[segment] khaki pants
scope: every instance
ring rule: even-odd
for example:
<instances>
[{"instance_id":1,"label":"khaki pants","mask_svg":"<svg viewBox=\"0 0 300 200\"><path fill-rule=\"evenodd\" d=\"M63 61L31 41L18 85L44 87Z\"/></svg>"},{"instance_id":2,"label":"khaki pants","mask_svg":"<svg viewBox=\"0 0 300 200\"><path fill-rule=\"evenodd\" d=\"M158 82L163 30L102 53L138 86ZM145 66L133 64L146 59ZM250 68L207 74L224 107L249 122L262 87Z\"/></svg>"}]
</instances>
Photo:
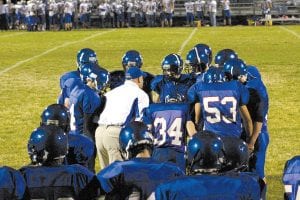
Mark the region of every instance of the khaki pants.
<instances>
[{"instance_id":1,"label":"khaki pants","mask_svg":"<svg viewBox=\"0 0 300 200\"><path fill-rule=\"evenodd\" d=\"M100 125L96 130L95 138L96 142L97 151L101 168L102 169L109 165L111 163L117 160L123 160L120 153L119 149L119 136L121 128L120 126L112 126Z\"/></svg>"}]
</instances>

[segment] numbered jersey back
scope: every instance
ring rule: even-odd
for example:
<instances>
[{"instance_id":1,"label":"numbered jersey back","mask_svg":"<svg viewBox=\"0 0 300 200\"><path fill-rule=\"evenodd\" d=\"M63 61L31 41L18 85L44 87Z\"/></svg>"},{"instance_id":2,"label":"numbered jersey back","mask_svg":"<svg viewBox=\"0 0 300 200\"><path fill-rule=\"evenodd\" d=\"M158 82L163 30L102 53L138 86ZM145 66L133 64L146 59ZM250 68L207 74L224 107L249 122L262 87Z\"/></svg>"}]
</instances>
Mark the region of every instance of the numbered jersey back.
<instances>
[{"instance_id":1,"label":"numbered jersey back","mask_svg":"<svg viewBox=\"0 0 300 200\"><path fill-rule=\"evenodd\" d=\"M221 135L226 136L235 136L239 137L242 131L241 122L241 118L239 112L239 107L248 103L249 97L249 93L247 89L242 85L236 81L231 81L229 82L221 83L217 83L203 84L202 90L198 92L204 123L204 130L208 130Z\"/></svg>"},{"instance_id":2,"label":"numbered jersey back","mask_svg":"<svg viewBox=\"0 0 300 200\"><path fill-rule=\"evenodd\" d=\"M178 149L178 151L184 151L184 144L186 133L186 129L185 125L188 120L190 120L189 111L189 107L187 104L179 103L174 103L168 104L161 103L157 104L151 104L147 110L144 119L145 123L152 125L152 132L154 136L154 143L155 147L170 147Z\"/></svg>"},{"instance_id":3,"label":"numbered jersey back","mask_svg":"<svg viewBox=\"0 0 300 200\"><path fill-rule=\"evenodd\" d=\"M283 176L283 181L285 192L284 196L286 200L299 200L300 198L300 189L299 191L300 183L300 156L295 156L295 157L288 161L286 163Z\"/></svg>"}]
</instances>

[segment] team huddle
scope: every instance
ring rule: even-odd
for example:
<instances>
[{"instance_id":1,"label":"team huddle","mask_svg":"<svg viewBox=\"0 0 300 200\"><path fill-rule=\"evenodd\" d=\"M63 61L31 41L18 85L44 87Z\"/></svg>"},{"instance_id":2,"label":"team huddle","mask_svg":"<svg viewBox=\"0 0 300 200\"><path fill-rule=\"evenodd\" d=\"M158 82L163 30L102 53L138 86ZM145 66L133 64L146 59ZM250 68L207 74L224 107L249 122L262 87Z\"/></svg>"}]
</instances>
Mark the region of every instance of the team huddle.
<instances>
[{"instance_id":1,"label":"team huddle","mask_svg":"<svg viewBox=\"0 0 300 200\"><path fill-rule=\"evenodd\" d=\"M268 94L260 73L256 67L245 63L234 50L224 49L218 52L213 59L211 48L205 44L197 44L187 53L185 64L179 54L166 55L161 63L162 75L155 75L142 71L143 58L137 50L128 50L122 58L123 69L110 72L99 65L96 53L90 48L81 49L77 54L77 70L65 73L60 79L61 92L57 103L50 105L42 112L40 126L32 132L27 147L31 163L17 171L8 167L0 168L0 195L0 199L57 199L61 198L78 199L96 199L104 194L106 199L257 199L265 199L267 184L264 171L266 152L269 141L267 118L269 103ZM101 170L96 173L95 168L96 155L98 155Z\"/></svg>"}]
</instances>

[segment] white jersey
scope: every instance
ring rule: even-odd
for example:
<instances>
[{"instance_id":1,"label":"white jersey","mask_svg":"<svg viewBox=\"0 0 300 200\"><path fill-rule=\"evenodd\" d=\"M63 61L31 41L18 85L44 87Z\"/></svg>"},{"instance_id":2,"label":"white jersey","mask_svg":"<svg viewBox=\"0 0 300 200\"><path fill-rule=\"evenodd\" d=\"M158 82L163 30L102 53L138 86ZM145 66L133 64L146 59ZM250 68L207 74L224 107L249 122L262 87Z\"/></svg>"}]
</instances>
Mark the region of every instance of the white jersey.
<instances>
[{"instance_id":1,"label":"white jersey","mask_svg":"<svg viewBox=\"0 0 300 200\"><path fill-rule=\"evenodd\" d=\"M217 2L215 0L211 0L211 2L209 4L209 12L214 13L218 12L217 11Z\"/></svg>"},{"instance_id":2,"label":"white jersey","mask_svg":"<svg viewBox=\"0 0 300 200\"><path fill-rule=\"evenodd\" d=\"M194 7L195 5L195 10L198 11L204 11L205 7L205 1L197 0L196 2L195 0Z\"/></svg>"},{"instance_id":3,"label":"white jersey","mask_svg":"<svg viewBox=\"0 0 300 200\"><path fill-rule=\"evenodd\" d=\"M132 13L133 11L133 3L131 2L127 2L127 8L126 12L128 13Z\"/></svg>"},{"instance_id":4,"label":"white jersey","mask_svg":"<svg viewBox=\"0 0 300 200\"><path fill-rule=\"evenodd\" d=\"M44 3L40 3L38 6L38 15L45 15L46 13L46 5Z\"/></svg>"},{"instance_id":5,"label":"white jersey","mask_svg":"<svg viewBox=\"0 0 300 200\"><path fill-rule=\"evenodd\" d=\"M230 10L230 1L228 0L225 0L221 1L221 2L223 6L223 10Z\"/></svg>"},{"instance_id":6,"label":"white jersey","mask_svg":"<svg viewBox=\"0 0 300 200\"><path fill-rule=\"evenodd\" d=\"M103 3L101 3L98 7L100 16L105 16L107 14L108 10L107 6Z\"/></svg>"},{"instance_id":7,"label":"white jersey","mask_svg":"<svg viewBox=\"0 0 300 200\"><path fill-rule=\"evenodd\" d=\"M87 3L81 3L79 8L79 12L82 14L87 14L88 12L88 10L89 8Z\"/></svg>"},{"instance_id":8,"label":"white jersey","mask_svg":"<svg viewBox=\"0 0 300 200\"><path fill-rule=\"evenodd\" d=\"M163 0L162 4L163 2L163 11L167 13L172 13L174 8L174 4L175 0Z\"/></svg>"},{"instance_id":9,"label":"white jersey","mask_svg":"<svg viewBox=\"0 0 300 200\"><path fill-rule=\"evenodd\" d=\"M146 13L147 15L151 15L155 14L156 10L156 2L151 0L152 1L147 1L146 4Z\"/></svg>"},{"instance_id":10,"label":"white jersey","mask_svg":"<svg viewBox=\"0 0 300 200\"><path fill-rule=\"evenodd\" d=\"M194 13L194 3L190 1L186 2L185 2L184 6L185 6L186 13Z\"/></svg>"},{"instance_id":11,"label":"white jersey","mask_svg":"<svg viewBox=\"0 0 300 200\"><path fill-rule=\"evenodd\" d=\"M55 15L56 13L57 15L58 9L57 4L55 2L51 2L49 6L49 16L51 17Z\"/></svg>"},{"instance_id":12,"label":"white jersey","mask_svg":"<svg viewBox=\"0 0 300 200\"><path fill-rule=\"evenodd\" d=\"M72 2L66 2L64 8L64 13L72 15L72 14L75 10L75 9Z\"/></svg>"}]
</instances>

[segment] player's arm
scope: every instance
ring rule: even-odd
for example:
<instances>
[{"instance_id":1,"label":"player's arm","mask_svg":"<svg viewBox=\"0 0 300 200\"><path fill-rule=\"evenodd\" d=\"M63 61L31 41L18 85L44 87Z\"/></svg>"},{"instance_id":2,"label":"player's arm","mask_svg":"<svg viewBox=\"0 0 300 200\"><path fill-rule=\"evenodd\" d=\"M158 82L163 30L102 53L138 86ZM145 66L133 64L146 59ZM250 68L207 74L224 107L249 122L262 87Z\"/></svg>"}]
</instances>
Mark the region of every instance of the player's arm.
<instances>
[{"instance_id":1,"label":"player's arm","mask_svg":"<svg viewBox=\"0 0 300 200\"><path fill-rule=\"evenodd\" d=\"M195 127L195 124L190 120L186 122L186 127L188 135L191 137L195 134L197 133L197 131Z\"/></svg>"},{"instance_id":2,"label":"player's arm","mask_svg":"<svg viewBox=\"0 0 300 200\"><path fill-rule=\"evenodd\" d=\"M251 117L248 110L246 105L242 105L241 107L240 105L240 113L243 120L243 124L245 128L246 133L248 137L251 137L253 132L253 126L252 122Z\"/></svg>"},{"instance_id":3,"label":"player's arm","mask_svg":"<svg viewBox=\"0 0 300 200\"><path fill-rule=\"evenodd\" d=\"M159 101L160 95L154 91L151 91L151 98L154 104L155 103L159 103Z\"/></svg>"},{"instance_id":4,"label":"player's arm","mask_svg":"<svg viewBox=\"0 0 300 200\"><path fill-rule=\"evenodd\" d=\"M195 123L198 125L199 124L201 119L200 120L201 116L201 106L199 102L197 102L197 104L196 102L194 106L195 114Z\"/></svg>"},{"instance_id":5,"label":"player's arm","mask_svg":"<svg viewBox=\"0 0 300 200\"><path fill-rule=\"evenodd\" d=\"M249 103L253 105L248 106L250 107L249 112L251 113L253 124L253 133L250 138L248 144L248 146L249 150L253 151L254 150L254 146L259 135L260 134L263 123L264 117L264 104L259 95L257 91L253 89L249 89L250 95L250 99Z\"/></svg>"}]
</instances>

